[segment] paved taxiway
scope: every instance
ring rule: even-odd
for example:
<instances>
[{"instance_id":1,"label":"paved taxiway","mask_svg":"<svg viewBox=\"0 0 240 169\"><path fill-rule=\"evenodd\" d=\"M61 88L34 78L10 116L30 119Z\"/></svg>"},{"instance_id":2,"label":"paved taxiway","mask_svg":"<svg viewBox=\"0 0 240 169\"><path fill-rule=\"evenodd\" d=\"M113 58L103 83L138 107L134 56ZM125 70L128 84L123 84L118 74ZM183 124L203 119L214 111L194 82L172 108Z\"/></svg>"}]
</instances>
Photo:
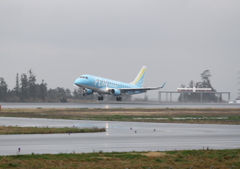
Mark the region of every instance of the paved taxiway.
<instances>
[{"instance_id":1,"label":"paved taxiway","mask_svg":"<svg viewBox=\"0 0 240 169\"><path fill-rule=\"evenodd\" d=\"M33 153L37 154L48 153L72 153L73 151L77 153L99 151L101 150L105 152L120 151L157 151L189 149L200 149L209 147L211 149L227 149L240 148L240 125L214 125L192 124L151 123L131 122L113 122L95 121L75 120L45 119L0 117L0 125L10 126L8 125L17 126L38 126L61 127L65 126L72 127L73 125L77 127L107 127L107 132L99 133L75 133L70 135L66 134L45 134L23 135L0 135L0 155L5 155L18 154L17 149L21 148L20 154L29 154Z\"/></svg>"},{"instance_id":2,"label":"paved taxiway","mask_svg":"<svg viewBox=\"0 0 240 169\"><path fill-rule=\"evenodd\" d=\"M104 102L99 102L97 103L0 103L1 106L2 104L2 108L240 108L240 104L226 103L168 103L160 102L162 103L156 102L110 102L112 103Z\"/></svg>"}]
</instances>

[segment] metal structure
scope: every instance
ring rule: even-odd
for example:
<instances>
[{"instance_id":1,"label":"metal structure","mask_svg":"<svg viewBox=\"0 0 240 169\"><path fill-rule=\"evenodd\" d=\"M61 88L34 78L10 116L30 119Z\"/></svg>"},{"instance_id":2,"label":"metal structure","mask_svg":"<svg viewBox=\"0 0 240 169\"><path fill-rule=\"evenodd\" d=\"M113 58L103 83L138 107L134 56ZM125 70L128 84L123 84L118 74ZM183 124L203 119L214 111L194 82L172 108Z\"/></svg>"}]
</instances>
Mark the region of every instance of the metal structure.
<instances>
[{"instance_id":1,"label":"metal structure","mask_svg":"<svg viewBox=\"0 0 240 169\"><path fill-rule=\"evenodd\" d=\"M240 100L240 71L239 70L238 75L237 82L238 80L237 84L238 88L238 94L237 92L238 95L237 100Z\"/></svg>"},{"instance_id":2,"label":"metal structure","mask_svg":"<svg viewBox=\"0 0 240 169\"><path fill-rule=\"evenodd\" d=\"M179 92L184 91L197 92L204 92L202 91L207 92L211 92L212 90L212 88L198 88L194 87L192 88L177 88L178 93Z\"/></svg>"},{"instance_id":3,"label":"metal structure","mask_svg":"<svg viewBox=\"0 0 240 169\"><path fill-rule=\"evenodd\" d=\"M197 91L199 92L183 91L159 91L158 94L158 101L160 102L162 101L161 98L162 93L165 93L166 95L166 102L168 102L168 98L168 94L170 94L170 99L169 101L172 102L172 94L187 94L185 93L189 94L196 93L200 94L201 99L200 102L202 102L202 95L205 94L214 94L219 95L218 100L218 102L221 102L222 100L222 96L223 94L227 94L228 96L228 103L230 100L230 92L213 92L215 91L207 92L203 92ZM185 96L183 95L182 95L183 97Z\"/></svg>"}]
</instances>

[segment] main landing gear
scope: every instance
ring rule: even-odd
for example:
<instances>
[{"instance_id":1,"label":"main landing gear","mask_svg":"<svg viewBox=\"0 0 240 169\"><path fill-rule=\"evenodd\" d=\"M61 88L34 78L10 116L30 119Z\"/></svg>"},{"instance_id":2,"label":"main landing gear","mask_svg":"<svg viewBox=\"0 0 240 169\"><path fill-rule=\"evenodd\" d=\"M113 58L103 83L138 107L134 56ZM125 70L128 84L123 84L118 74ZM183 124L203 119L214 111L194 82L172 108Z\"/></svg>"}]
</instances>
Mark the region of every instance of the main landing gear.
<instances>
[{"instance_id":1,"label":"main landing gear","mask_svg":"<svg viewBox=\"0 0 240 169\"><path fill-rule=\"evenodd\" d=\"M99 96L98 99L99 101L104 100L104 97L103 96Z\"/></svg>"},{"instance_id":2,"label":"main landing gear","mask_svg":"<svg viewBox=\"0 0 240 169\"><path fill-rule=\"evenodd\" d=\"M116 97L117 102L118 101L122 101L122 97Z\"/></svg>"}]
</instances>

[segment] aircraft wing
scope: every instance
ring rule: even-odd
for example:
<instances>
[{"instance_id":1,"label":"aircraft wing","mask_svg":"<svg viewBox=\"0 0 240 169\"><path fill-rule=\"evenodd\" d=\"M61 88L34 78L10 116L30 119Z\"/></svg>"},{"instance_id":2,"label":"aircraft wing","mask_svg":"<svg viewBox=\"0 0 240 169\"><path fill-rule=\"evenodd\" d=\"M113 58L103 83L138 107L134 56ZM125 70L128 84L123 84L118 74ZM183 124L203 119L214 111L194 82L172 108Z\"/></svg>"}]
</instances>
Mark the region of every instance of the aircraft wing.
<instances>
[{"instance_id":1,"label":"aircraft wing","mask_svg":"<svg viewBox=\"0 0 240 169\"><path fill-rule=\"evenodd\" d=\"M166 83L166 82L160 87L148 87L134 88L119 88L119 90L123 91L121 92L134 91L138 91L153 90L158 90L164 87Z\"/></svg>"}]
</instances>

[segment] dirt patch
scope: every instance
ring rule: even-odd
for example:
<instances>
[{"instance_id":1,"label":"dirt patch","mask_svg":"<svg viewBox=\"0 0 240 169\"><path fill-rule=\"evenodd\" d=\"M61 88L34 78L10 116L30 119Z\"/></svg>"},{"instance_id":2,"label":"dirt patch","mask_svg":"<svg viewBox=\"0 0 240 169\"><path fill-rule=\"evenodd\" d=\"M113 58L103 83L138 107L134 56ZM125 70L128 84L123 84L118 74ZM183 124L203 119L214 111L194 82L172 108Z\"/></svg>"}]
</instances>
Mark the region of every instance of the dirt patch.
<instances>
[{"instance_id":1,"label":"dirt patch","mask_svg":"<svg viewBox=\"0 0 240 169\"><path fill-rule=\"evenodd\" d=\"M166 155L166 153L160 152L150 152L142 154L143 155L150 157L162 157Z\"/></svg>"}]
</instances>

